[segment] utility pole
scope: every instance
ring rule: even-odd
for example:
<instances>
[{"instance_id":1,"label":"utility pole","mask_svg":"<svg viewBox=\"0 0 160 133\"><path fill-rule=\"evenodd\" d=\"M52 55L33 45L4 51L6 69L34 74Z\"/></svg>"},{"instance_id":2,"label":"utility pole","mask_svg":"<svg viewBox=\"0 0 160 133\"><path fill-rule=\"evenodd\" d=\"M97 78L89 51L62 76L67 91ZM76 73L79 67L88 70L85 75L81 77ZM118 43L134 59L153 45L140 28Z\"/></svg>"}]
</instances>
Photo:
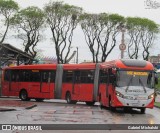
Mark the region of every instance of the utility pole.
<instances>
[{"instance_id":1,"label":"utility pole","mask_svg":"<svg viewBox=\"0 0 160 133\"><path fill-rule=\"evenodd\" d=\"M78 64L78 47L76 47L77 51L77 53L76 64Z\"/></svg>"},{"instance_id":2,"label":"utility pole","mask_svg":"<svg viewBox=\"0 0 160 133\"><path fill-rule=\"evenodd\" d=\"M124 34L126 30L124 26L125 25L122 25L118 28L121 30L122 34L121 45L120 43L119 48L121 51L121 59L125 58L124 57L124 51L126 48L125 42L124 39Z\"/></svg>"}]
</instances>

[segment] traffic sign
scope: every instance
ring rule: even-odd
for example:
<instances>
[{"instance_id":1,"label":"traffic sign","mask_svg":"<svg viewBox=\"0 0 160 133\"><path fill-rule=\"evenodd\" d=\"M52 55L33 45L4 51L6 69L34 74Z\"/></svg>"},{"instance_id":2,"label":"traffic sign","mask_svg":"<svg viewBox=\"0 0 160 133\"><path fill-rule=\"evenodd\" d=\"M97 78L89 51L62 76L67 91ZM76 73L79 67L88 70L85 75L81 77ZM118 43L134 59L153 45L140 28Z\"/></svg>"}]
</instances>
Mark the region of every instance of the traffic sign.
<instances>
[{"instance_id":1,"label":"traffic sign","mask_svg":"<svg viewBox=\"0 0 160 133\"><path fill-rule=\"evenodd\" d=\"M119 49L123 51L124 50L126 49L126 45L124 44L120 44L119 47Z\"/></svg>"}]
</instances>

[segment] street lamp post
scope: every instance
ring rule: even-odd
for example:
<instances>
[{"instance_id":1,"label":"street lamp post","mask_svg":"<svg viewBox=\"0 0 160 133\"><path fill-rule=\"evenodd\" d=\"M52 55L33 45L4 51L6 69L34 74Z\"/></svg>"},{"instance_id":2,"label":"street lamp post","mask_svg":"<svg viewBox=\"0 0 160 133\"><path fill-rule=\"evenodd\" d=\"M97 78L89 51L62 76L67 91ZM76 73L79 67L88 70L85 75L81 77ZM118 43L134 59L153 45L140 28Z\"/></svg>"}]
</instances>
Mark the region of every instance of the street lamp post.
<instances>
[{"instance_id":1,"label":"street lamp post","mask_svg":"<svg viewBox=\"0 0 160 133\"><path fill-rule=\"evenodd\" d=\"M77 51L76 63L77 65L78 63L78 47L76 47Z\"/></svg>"}]
</instances>

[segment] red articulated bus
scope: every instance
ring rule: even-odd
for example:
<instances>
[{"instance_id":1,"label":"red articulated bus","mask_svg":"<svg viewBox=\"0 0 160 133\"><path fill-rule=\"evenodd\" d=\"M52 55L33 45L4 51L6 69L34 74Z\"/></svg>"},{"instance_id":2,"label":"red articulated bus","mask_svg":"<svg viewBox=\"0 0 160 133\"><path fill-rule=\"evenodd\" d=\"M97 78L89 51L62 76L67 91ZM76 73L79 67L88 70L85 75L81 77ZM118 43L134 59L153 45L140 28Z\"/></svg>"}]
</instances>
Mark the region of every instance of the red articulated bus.
<instances>
[{"instance_id":1,"label":"red articulated bus","mask_svg":"<svg viewBox=\"0 0 160 133\"><path fill-rule=\"evenodd\" d=\"M136 108L141 109L141 113L145 113L145 108L153 108L154 104L154 83L155 85L154 76L154 72L152 64L146 61L140 60L122 59L124 60L117 60L101 63L74 64L47 64L29 65L10 67L3 69L2 84L2 92L3 96L18 96L24 101L32 99L36 99L38 101L42 101L45 99L66 99L67 103L75 103L78 101L84 101L88 105L94 105L95 102L100 102L101 106L109 107L112 109L119 107Z\"/></svg>"}]
</instances>

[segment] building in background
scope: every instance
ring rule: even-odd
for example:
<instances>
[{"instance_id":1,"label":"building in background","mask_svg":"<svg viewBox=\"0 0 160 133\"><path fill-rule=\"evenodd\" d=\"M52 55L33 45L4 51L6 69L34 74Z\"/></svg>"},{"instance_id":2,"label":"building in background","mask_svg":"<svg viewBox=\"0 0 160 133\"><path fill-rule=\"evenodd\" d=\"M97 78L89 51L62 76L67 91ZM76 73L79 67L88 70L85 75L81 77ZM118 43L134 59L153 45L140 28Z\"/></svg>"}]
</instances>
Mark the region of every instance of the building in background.
<instances>
[{"instance_id":1,"label":"building in background","mask_svg":"<svg viewBox=\"0 0 160 133\"><path fill-rule=\"evenodd\" d=\"M57 64L57 59L54 57L38 57L34 60L36 60L35 64Z\"/></svg>"},{"instance_id":2,"label":"building in background","mask_svg":"<svg viewBox=\"0 0 160 133\"><path fill-rule=\"evenodd\" d=\"M155 66L153 67L157 67L155 68L160 69L160 54L156 55L158 56L150 56L148 60L149 61Z\"/></svg>"}]
</instances>

